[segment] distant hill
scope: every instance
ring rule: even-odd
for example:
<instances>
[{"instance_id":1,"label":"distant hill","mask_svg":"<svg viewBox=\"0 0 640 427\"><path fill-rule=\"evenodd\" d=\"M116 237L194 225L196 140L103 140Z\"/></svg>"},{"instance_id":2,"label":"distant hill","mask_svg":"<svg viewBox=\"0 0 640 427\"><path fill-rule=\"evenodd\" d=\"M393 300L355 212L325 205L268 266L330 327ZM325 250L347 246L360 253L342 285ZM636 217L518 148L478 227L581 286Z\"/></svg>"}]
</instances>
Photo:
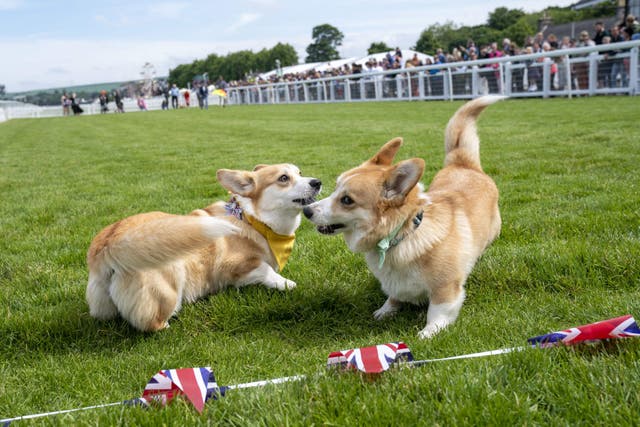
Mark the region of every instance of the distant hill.
<instances>
[{"instance_id":1,"label":"distant hill","mask_svg":"<svg viewBox=\"0 0 640 427\"><path fill-rule=\"evenodd\" d=\"M130 82L110 82L108 83L102 83L82 85L61 87L55 88L39 89L21 92L9 92L6 94L6 98L13 98L34 95L40 93L45 93L49 94L57 92L57 93L68 92L93 92L103 90L111 91L129 83Z\"/></svg>"},{"instance_id":2,"label":"distant hill","mask_svg":"<svg viewBox=\"0 0 640 427\"><path fill-rule=\"evenodd\" d=\"M31 103L38 105L55 105L59 104L62 93L72 94L76 93L81 102L91 102L99 96L100 91L104 90L111 94L115 90L119 90L123 97L133 96L139 92L141 85L141 80L132 80L128 81L98 83L33 90L28 91L7 93L0 98L7 100L16 100ZM156 77L154 82L158 82L158 86L154 85L154 92L159 91L165 84L166 77Z\"/></svg>"}]
</instances>

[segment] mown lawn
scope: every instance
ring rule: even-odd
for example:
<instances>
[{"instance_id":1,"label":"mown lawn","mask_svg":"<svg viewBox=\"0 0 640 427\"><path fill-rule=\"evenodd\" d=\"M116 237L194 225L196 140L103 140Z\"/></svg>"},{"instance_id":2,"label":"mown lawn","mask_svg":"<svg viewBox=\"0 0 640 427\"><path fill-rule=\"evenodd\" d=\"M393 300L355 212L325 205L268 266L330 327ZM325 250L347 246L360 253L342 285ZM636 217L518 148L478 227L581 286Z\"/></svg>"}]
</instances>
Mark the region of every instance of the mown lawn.
<instances>
[{"instance_id":1,"label":"mown lawn","mask_svg":"<svg viewBox=\"0 0 640 427\"><path fill-rule=\"evenodd\" d=\"M155 334L139 334L123 321L99 322L90 317L84 297L87 276L85 254L92 237L105 226L127 215L154 210L183 214L227 195L214 179L218 168L250 169L257 163L294 162L305 175L323 179L325 197L332 191L337 174L362 162L391 137L403 136L406 141L397 158L424 157L428 165L423 180L426 185L443 162L443 128L460 102L423 102L288 106L263 106L10 121L0 127L0 418L120 401L140 395L148 379L161 368L211 366L220 385L307 373L307 381L231 392L223 399L208 403L202 416L182 401L157 411L131 407L112 407L15 423L57 425L556 425L637 425L640 412L640 340L631 339L598 346L533 350L480 359L441 362L416 369L394 370L373 381L352 373L327 372L324 368L329 351L403 340L419 360L524 345L528 337L630 313L640 317L640 142L637 131L640 97L599 97L586 99L510 100L489 107L479 121L483 167L496 181L501 192L502 234L479 262L467 283L467 299L456 324L429 341L416 338L426 321L426 309L406 306L394 319L376 323L371 314L386 300L360 255L351 254L340 237L322 237L304 220L292 257L283 274L299 284L295 290L285 293L258 287L227 291L183 308L168 330Z\"/></svg>"}]
</instances>

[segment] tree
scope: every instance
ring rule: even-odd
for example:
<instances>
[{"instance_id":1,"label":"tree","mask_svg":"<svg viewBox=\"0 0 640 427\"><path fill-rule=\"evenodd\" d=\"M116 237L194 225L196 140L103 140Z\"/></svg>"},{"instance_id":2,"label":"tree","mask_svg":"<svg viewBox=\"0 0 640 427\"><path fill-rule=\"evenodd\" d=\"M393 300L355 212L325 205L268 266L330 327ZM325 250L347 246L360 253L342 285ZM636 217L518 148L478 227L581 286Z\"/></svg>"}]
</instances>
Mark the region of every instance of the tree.
<instances>
[{"instance_id":1,"label":"tree","mask_svg":"<svg viewBox=\"0 0 640 427\"><path fill-rule=\"evenodd\" d=\"M272 69L276 59L280 61L281 66L288 66L298 64L298 55L294 47L289 44L278 43L271 49L270 53L271 61L268 65L263 71L267 71Z\"/></svg>"},{"instance_id":2,"label":"tree","mask_svg":"<svg viewBox=\"0 0 640 427\"><path fill-rule=\"evenodd\" d=\"M525 16L525 12L520 9L509 9L505 7L497 7L494 11L489 13L489 16L487 24L490 28L501 31L516 23L519 19Z\"/></svg>"},{"instance_id":3,"label":"tree","mask_svg":"<svg viewBox=\"0 0 640 427\"><path fill-rule=\"evenodd\" d=\"M426 54L433 54L437 48L442 48L449 51L454 47L461 45L465 45L469 34L469 27L464 27L458 28L453 22L449 21L442 24L434 24L426 28L421 34L413 49Z\"/></svg>"},{"instance_id":4,"label":"tree","mask_svg":"<svg viewBox=\"0 0 640 427\"><path fill-rule=\"evenodd\" d=\"M293 45L278 43L271 49L264 49L256 54L255 68L254 71L263 72L271 70L277 67L277 62L278 60L281 67L298 64L298 56Z\"/></svg>"},{"instance_id":5,"label":"tree","mask_svg":"<svg viewBox=\"0 0 640 427\"><path fill-rule=\"evenodd\" d=\"M535 33L535 29L529 25L526 19L521 19L514 23L503 31L504 37L509 38L513 42L517 43L519 46L523 46L527 37Z\"/></svg>"},{"instance_id":6,"label":"tree","mask_svg":"<svg viewBox=\"0 0 640 427\"><path fill-rule=\"evenodd\" d=\"M340 58L337 47L341 45L345 34L329 24L323 24L313 28L312 35L314 42L309 45L306 50L308 55L305 60L306 63L326 61L329 61Z\"/></svg>"},{"instance_id":7,"label":"tree","mask_svg":"<svg viewBox=\"0 0 640 427\"><path fill-rule=\"evenodd\" d=\"M174 83L178 85L178 87L186 87L188 82L190 82L195 74L192 69L192 64L181 64L170 70L169 74L168 81L173 84Z\"/></svg>"},{"instance_id":8,"label":"tree","mask_svg":"<svg viewBox=\"0 0 640 427\"><path fill-rule=\"evenodd\" d=\"M370 55L378 53L382 53L391 51L393 49L383 42L372 42L370 46L367 51L367 54Z\"/></svg>"},{"instance_id":9,"label":"tree","mask_svg":"<svg viewBox=\"0 0 640 427\"><path fill-rule=\"evenodd\" d=\"M0 84L0 96L4 96L6 93L5 85L4 84Z\"/></svg>"},{"instance_id":10,"label":"tree","mask_svg":"<svg viewBox=\"0 0 640 427\"><path fill-rule=\"evenodd\" d=\"M220 74L227 80L241 80L250 72L256 70L256 56L251 50L243 50L228 54L223 61Z\"/></svg>"},{"instance_id":11,"label":"tree","mask_svg":"<svg viewBox=\"0 0 640 427\"><path fill-rule=\"evenodd\" d=\"M434 52L439 47L439 42L435 33L431 26L422 31L416 45L412 49L426 54L430 54Z\"/></svg>"}]
</instances>

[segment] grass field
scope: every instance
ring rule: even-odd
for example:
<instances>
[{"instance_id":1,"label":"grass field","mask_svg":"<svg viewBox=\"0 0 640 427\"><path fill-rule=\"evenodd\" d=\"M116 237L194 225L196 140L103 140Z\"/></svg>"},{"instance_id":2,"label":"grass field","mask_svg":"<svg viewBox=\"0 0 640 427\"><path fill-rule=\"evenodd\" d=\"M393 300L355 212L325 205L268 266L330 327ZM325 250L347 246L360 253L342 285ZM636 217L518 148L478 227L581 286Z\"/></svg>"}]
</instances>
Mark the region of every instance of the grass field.
<instances>
[{"instance_id":1,"label":"grass field","mask_svg":"<svg viewBox=\"0 0 640 427\"><path fill-rule=\"evenodd\" d=\"M226 292L184 307L168 329L156 334L139 334L123 321L97 322L89 316L84 297L87 276L85 254L92 237L103 227L127 215L156 210L182 214L228 196L214 180L217 168L251 169L257 163L292 162L324 182L323 196L331 193L337 174L365 160L389 138L403 135L405 143L397 158L422 157L428 162L423 182L427 184L443 162L443 130L449 117L461 103L430 102L248 107L9 121L0 127L0 418L120 401L139 396L149 378L161 368L211 366L220 385L307 373L307 381L232 392L219 401L208 403L202 416L182 401L160 410L116 406L15 424L63 425L637 425L640 412L640 340L623 340L605 345L528 351L480 359L441 362L416 369L395 370L373 381L352 373L340 374L324 370L329 351L403 340L419 360L524 345L528 337L629 313L640 317L640 141L637 132L640 97L589 98L507 101L491 106L479 120L482 164L501 190L502 234L477 265L467 284L467 299L457 322L431 340L420 341L416 333L426 325L426 308L404 307L395 318L378 323L371 315L386 299L360 255L349 253L341 237L322 237L304 220L291 259L283 274L299 284L292 292L280 292L257 286Z\"/></svg>"}]
</instances>

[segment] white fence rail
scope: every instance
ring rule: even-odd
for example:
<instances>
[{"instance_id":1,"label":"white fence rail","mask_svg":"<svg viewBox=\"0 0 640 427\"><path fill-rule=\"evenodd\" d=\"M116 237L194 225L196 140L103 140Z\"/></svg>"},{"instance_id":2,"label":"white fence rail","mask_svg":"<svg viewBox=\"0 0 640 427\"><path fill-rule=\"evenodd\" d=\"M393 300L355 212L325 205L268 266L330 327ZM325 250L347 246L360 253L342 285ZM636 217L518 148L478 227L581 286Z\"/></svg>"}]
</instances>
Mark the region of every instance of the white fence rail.
<instances>
[{"instance_id":1,"label":"white fence rail","mask_svg":"<svg viewBox=\"0 0 640 427\"><path fill-rule=\"evenodd\" d=\"M350 75L310 80L255 85L227 88L229 105L255 104L321 103L408 100L443 100L468 99L489 93L503 94L512 97L565 97L621 94L626 95L640 95L639 53L640 49L640 40L619 43L492 59L433 65L374 73ZM63 115L62 106L39 107L34 105L16 106L0 106L0 122L16 118L58 117ZM161 110L162 97L146 98L147 110ZM86 114L100 114L98 103L80 105ZM134 99L124 99L126 113L140 111ZM213 107L221 104L218 96L209 95L209 105ZM198 108L197 96L192 92L190 108ZM110 103L110 114L115 110L114 104ZM614 56L606 56L611 51L617 52Z\"/></svg>"},{"instance_id":2,"label":"white fence rail","mask_svg":"<svg viewBox=\"0 0 640 427\"><path fill-rule=\"evenodd\" d=\"M4 106L0 104L0 123L7 120L19 118L33 118L56 117L63 117L63 112L62 106L39 106L31 104L15 105ZM79 104L83 111L82 115L86 115L101 114L101 109L98 101L90 104ZM159 96L145 99L147 110L160 110L162 107L163 96ZM135 99L125 98L123 101L125 113L143 111L138 106ZM220 98L216 95L210 95L208 99L208 105L214 107L220 105ZM199 108L198 101L195 91L192 91L190 99L190 108ZM115 110L115 103L111 101L108 105L109 109L108 114L112 114ZM181 94L180 105L181 108L185 107L184 100Z\"/></svg>"},{"instance_id":3,"label":"white fence rail","mask_svg":"<svg viewBox=\"0 0 640 427\"><path fill-rule=\"evenodd\" d=\"M513 97L536 97L609 95L613 94L640 95L639 68L640 40L605 45L552 51L543 53L427 66L365 74L356 74L318 79L234 87L227 89L229 104L267 104L353 102L407 100L442 100L467 99L490 93L501 94ZM611 51L615 51L615 56L605 54Z\"/></svg>"}]
</instances>

